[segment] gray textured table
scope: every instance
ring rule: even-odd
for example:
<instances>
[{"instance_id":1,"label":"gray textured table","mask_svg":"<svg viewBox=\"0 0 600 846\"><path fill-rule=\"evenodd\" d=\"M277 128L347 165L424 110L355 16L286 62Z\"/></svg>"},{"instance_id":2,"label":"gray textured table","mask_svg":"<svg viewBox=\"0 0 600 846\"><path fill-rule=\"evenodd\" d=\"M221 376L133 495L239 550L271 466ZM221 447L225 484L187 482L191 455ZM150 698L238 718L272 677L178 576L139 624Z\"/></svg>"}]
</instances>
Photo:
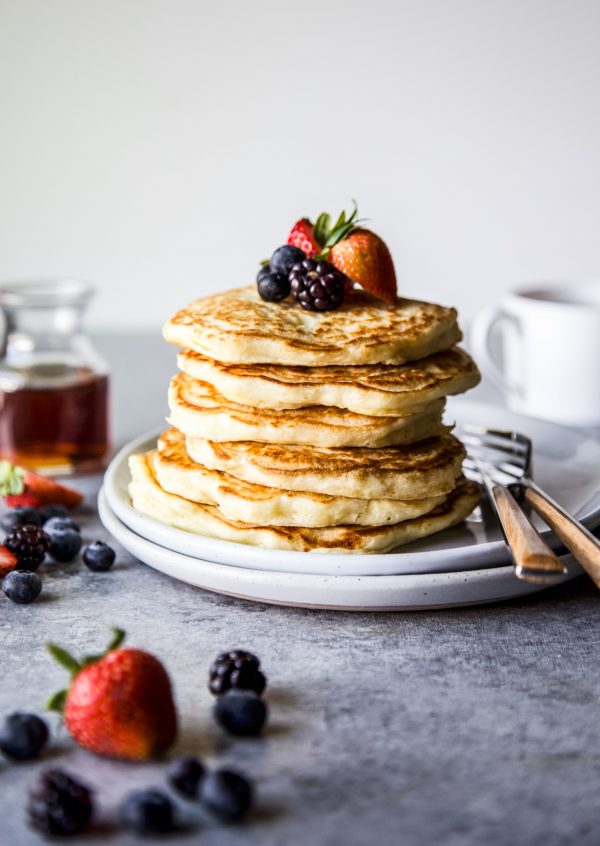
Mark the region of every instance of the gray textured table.
<instances>
[{"instance_id":1,"label":"gray textured table","mask_svg":"<svg viewBox=\"0 0 600 846\"><path fill-rule=\"evenodd\" d=\"M358 615L277 608L216 596L168 579L121 552L114 572L94 575L78 564L46 569L43 601L20 607L0 598L0 714L20 708L41 710L47 693L63 685L64 673L47 655L42 644L50 638L78 651L94 651L105 643L110 625L126 627L131 644L151 650L165 662L174 684L182 724L177 751L203 755L211 765L233 764L257 780L257 808L245 825L227 828L213 823L191 804L178 803L188 830L168 840L225 845L294 846L472 844L597 844L600 840L600 703L598 595L584 578L526 600L464 610ZM164 764L135 765L99 759L75 747L53 719L54 738L43 762L19 765L0 760L0 846L40 843L24 822L25 787L42 764L61 766L83 777L97 792L99 814L95 833L70 843L99 842L110 845L140 842L117 831L114 810L126 790L147 785L164 785ZM158 425L165 413L166 383L174 367L174 351L167 348L157 337L103 338L100 345L112 363L116 444ZM258 652L269 677L270 727L261 740L228 740L214 727L205 682L208 663L219 650L239 645ZM106 537L91 509L83 524L86 538ZM84 481L91 503L100 479Z\"/></svg>"}]
</instances>

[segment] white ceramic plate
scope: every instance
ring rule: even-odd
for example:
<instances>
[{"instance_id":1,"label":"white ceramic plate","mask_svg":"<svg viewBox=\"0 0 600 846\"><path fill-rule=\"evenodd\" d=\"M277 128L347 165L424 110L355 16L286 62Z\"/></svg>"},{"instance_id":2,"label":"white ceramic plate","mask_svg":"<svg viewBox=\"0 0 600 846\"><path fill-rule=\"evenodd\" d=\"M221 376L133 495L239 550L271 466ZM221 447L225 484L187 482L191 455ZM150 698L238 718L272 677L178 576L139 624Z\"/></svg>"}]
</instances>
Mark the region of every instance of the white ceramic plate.
<instances>
[{"instance_id":1,"label":"white ceramic plate","mask_svg":"<svg viewBox=\"0 0 600 846\"><path fill-rule=\"evenodd\" d=\"M101 490L98 502L100 518L105 527L122 546L138 559L169 576L207 590L235 597L272 604L318 609L368 611L431 609L496 602L541 591L543 587L518 580L514 575L512 566L444 573L383 576L335 576L261 571L211 562L173 551L145 539L124 525L113 513L108 503L105 491ZM560 581L568 581L582 572L570 556L564 556L570 572Z\"/></svg>"},{"instance_id":2,"label":"white ceramic plate","mask_svg":"<svg viewBox=\"0 0 600 846\"><path fill-rule=\"evenodd\" d=\"M153 448L158 432L142 436L125 446L112 461L105 476L104 491L110 508L122 523L142 537L171 550L206 561L266 571L326 575L376 576L460 571L506 564L509 557L495 517L485 508L478 510L462 525L400 548L395 552L371 555L326 554L276 551L209 538L166 526L140 514L132 508L128 495L129 472L127 462L130 454ZM518 430L530 436L534 443L533 463L536 480L552 495L591 529L600 525L600 443L586 433L516 415L498 408L461 400L450 400L448 406L448 419L479 425ZM539 526L553 546L557 542L540 521Z\"/></svg>"}]
</instances>

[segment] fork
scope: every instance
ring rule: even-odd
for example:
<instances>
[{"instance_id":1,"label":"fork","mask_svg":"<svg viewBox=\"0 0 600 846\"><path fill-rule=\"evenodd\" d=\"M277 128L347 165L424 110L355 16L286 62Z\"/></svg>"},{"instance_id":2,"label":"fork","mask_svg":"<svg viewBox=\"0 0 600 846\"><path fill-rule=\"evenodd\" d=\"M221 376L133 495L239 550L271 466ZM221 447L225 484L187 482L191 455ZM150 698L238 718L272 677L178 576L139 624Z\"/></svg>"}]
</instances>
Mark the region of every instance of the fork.
<instances>
[{"instance_id":1,"label":"fork","mask_svg":"<svg viewBox=\"0 0 600 846\"><path fill-rule=\"evenodd\" d=\"M552 528L557 536L579 562L596 585L600 588L600 542L592 533L533 481L530 473L532 449L531 439L520 433L466 425L457 426L457 434L467 449L465 468L472 477L485 480L482 468L493 484L506 490L511 489L537 512L542 519Z\"/></svg>"}]
</instances>

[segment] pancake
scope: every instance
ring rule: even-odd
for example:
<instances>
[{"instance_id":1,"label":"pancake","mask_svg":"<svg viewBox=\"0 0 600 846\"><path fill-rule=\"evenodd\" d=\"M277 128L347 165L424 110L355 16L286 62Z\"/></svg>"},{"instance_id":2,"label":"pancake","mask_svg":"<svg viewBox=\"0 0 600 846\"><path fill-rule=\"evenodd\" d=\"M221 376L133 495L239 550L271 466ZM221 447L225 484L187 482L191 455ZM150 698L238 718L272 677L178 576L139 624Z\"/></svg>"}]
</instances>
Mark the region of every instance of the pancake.
<instances>
[{"instance_id":1,"label":"pancake","mask_svg":"<svg viewBox=\"0 0 600 846\"><path fill-rule=\"evenodd\" d=\"M316 366L386 363L400 364L425 357L435 352L449 348L462 339L454 309L414 300L400 299L392 306L362 291L353 291L344 305L333 311L319 313L305 311L293 300L276 303L264 302L253 285L199 299L178 313L163 327L164 340L220 361L235 363L263 363Z\"/></svg>"},{"instance_id":2,"label":"pancake","mask_svg":"<svg viewBox=\"0 0 600 846\"><path fill-rule=\"evenodd\" d=\"M133 506L137 511L166 525L214 538L272 549L319 552L372 553L389 551L399 546L440 531L461 521L473 510L479 499L479 489L474 483L461 479L452 493L429 514L399 523L378 527L343 526L320 528L278 527L254 526L250 524L226 519L215 506L199 504L164 491L156 480L150 455L133 455L129 461L132 478L129 489Z\"/></svg>"},{"instance_id":3,"label":"pancake","mask_svg":"<svg viewBox=\"0 0 600 846\"><path fill-rule=\"evenodd\" d=\"M184 350L178 356L178 367L193 378L210 384L224 397L242 405L275 409L290 409L311 406L331 406L347 409L362 415L380 416L384 415L401 416L421 410L433 401L445 396L461 393L475 386L481 379L474 361L461 349L455 348L434 354L420 361L401 365L378 365L310 367L261 364L227 364L208 358L190 350Z\"/></svg>"},{"instance_id":4,"label":"pancake","mask_svg":"<svg viewBox=\"0 0 600 846\"><path fill-rule=\"evenodd\" d=\"M213 386L180 373L172 379L169 390L170 423L187 435L214 441L249 441L304 444L325 447L361 446L378 447L410 443L447 432L442 422L444 403L442 399L430 403L423 411L404 417L371 417L332 407L317 406L281 411L264 408L254 408L225 399Z\"/></svg>"},{"instance_id":5,"label":"pancake","mask_svg":"<svg viewBox=\"0 0 600 846\"><path fill-rule=\"evenodd\" d=\"M171 428L159 438L158 449L149 454L156 480L163 490L195 502L217 506L222 516L228 519L266 526L289 526L322 527L349 523L359 525L375 526L395 523L423 515L443 502L444 495L409 501L389 499L361 499L285 490L248 483L218 471L208 469L192 461L187 454L184 435Z\"/></svg>"},{"instance_id":6,"label":"pancake","mask_svg":"<svg viewBox=\"0 0 600 846\"><path fill-rule=\"evenodd\" d=\"M417 499L445 494L453 489L456 478L460 473L465 450L461 443L451 435L446 434L410 445L376 449L364 448L324 448L301 445L278 445L245 441L220 443L192 437L186 437L187 452L192 460L211 469L216 469L248 482L271 487L360 498Z\"/></svg>"}]
</instances>

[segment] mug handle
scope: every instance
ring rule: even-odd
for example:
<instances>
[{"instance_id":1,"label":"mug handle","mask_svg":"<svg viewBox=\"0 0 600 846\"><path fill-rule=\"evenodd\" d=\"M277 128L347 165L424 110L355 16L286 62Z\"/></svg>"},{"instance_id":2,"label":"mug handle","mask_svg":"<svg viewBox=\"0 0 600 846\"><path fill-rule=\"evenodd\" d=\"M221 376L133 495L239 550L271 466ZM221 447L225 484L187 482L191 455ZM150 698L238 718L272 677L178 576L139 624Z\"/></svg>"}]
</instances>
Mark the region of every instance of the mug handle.
<instances>
[{"instance_id":1,"label":"mug handle","mask_svg":"<svg viewBox=\"0 0 600 846\"><path fill-rule=\"evenodd\" d=\"M485 309L476 315L469 328L468 334L469 346L477 363L481 368L485 376L503 391L508 388L506 378L500 365L493 356L490 347L490 339L493 331L503 323L510 319L496 307L492 306Z\"/></svg>"}]
</instances>

